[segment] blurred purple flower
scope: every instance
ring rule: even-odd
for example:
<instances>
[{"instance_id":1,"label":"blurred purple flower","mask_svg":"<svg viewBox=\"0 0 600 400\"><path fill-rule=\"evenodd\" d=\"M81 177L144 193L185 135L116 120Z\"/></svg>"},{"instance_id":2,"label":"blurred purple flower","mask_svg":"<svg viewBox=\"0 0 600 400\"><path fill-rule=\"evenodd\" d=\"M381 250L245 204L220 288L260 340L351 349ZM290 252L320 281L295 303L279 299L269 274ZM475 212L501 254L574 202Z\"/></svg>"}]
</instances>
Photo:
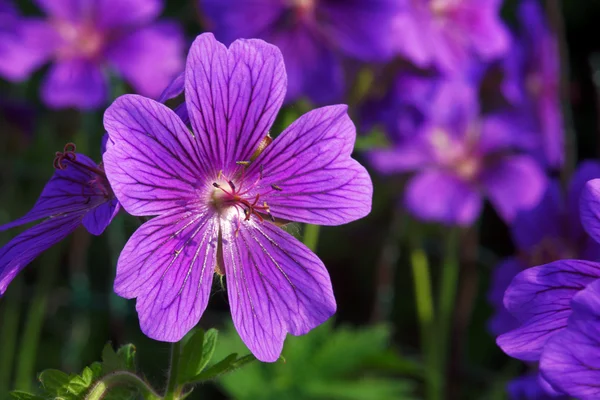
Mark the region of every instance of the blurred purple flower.
<instances>
[{"instance_id":1,"label":"blurred purple flower","mask_svg":"<svg viewBox=\"0 0 600 400\"><path fill-rule=\"evenodd\" d=\"M464 71L473 58L483 61L491 61L504 55L509 48L510 36L499 15L502 0L404 0L403 12L397 14L395 36L399 51L415 64L422 68L433 67L445 73L456 74Z\"/></svg>"},{"instance_id":2,"label":"blurred purple flower","mask_svg":"<svg viewBox=\"0 0 600 400\"><path fill-rule=\"evenodd\" d=\"M76 153L74 144L68 144L62 152L57 153L54 164L56 170L53 176L46 185L34 207L24 216L10 223L0 226L0 231L43 219L41 223L23 232L0 249L0 295L4 293L10 283L19 272L44 251L65 238L82 224L91 234L100 235L118 212L120 207L108 183L102 164L98 165L85 155Z\"/></svg>"},{"instance_id":3,"label":"blurred purple flower","mask_svg":"<svg viewBox=\"0 0 600 400\"><path fill-rule=\"evenodd\" d=\"M538 142L533 149L534 154L548 166L552 168L559 168L564 160L564 133L560 99L560 64L557 38L548 26L544 12L539 2L532 0L524 0L518 9L522 28L518 39L514 39L514 44L505 62L506 77L502 89L505 96L519 111L523 116L524 129L534 131L538 136Z\"/></svg>"},{"instance_id":4,"label":"blurred purple flower","mask_svg":"<svg viewBox=\"0 0 600 400\"><path fill-rule=\"evenodd\" d=\"M12 81L24 80L43 64L49 61L53 62L42 86L42 97L45 103L52 107L74 107L86 109L98 107L105 103L108 97L108 70L113 69L139 92L152 97L158 96L174 76L183 69L183 37L179 26L170 22L153 22L161 12L162 0L99 0L91 2L87 0L36 0L41 9L48 15L47 19L21 17L14 13L0 13L1 28L0 34L0 75Z\"/></svg>"},{"instance_id":5,"label":"blurred purple flower","mask_svg":"<svg viewBox=\"0 0 600 400\"><path fill-rule=\"evenodd\" d=\"M208 26L214 31L217 38L227 44L238 38L261 38L278 46L283 53L288 77L288 89L286 101L293 101L305 95L318 104L338 101L344 93L344 72L342 66L342 56L350 57L369 62L390 59L395 53L394 17L402 5L398 0L232 0L201 0L202 10L212 24Z\"/></svg>"},{"instance_id":6,"label":"blurred purple flower","mask_svg":"<svg viewBox=\"0 0 600 400\"><path fill-rule=\"evenodd\" d=\"M587 161L581 164L571 179L567 195L563 195L558 181L551 182L541 202L531 210L518 213L511 227L512 237L519 253L517 257L512 257L502 262L495 270L492 279L488 299L496 312L489 322L489 329L496 336L518 328L519 322L504 306L503 300L505 291L514 277L519 273L529 267L563 259L575 258L593 261L600 260L600 245L588 236L581 225L579 217L579 198L586 182L595 178L600 178L600 163Z\"/></svg>"},{"instance_id":7,"label":"blurred purple flower","mask_svg":"<svg viewBox=\"0 0 600 400\"><path fill-rule=\"evenodd\" d=\"M115 291L125 298L137 298L136 307L144 333L157 340L178 341L198 322L207 305L214 273L226 276L229 300L234 324L244 342L260 361L274 361L279 357L286 334L301 335L325 321L335 312L336 306L328 273L323 264L306 246L280 228L281 224L290 221L336 226L368 215L371 207L372 184L366 170L350 157L355 139L355 129L343 105L324 107L305 114L273 141L268 134L286 93L286 74L281 53L277 47L256 39L235 41L228 49L207 33L197 38L190 50L184 77L185 100L191 131L178 114L160 103L140 96L128 95L118 98L105 113L105 126L114 143L104 155L107 175L117 197L127 211L136 216L158 216L140 227L128 241L118 261ZM168 97L177 91L179 78L163 97Z\"/></svg>"},{"instance_id":8,"label":"blurred purple flower","mask_svg":"<svg viewBox=\"0 0 600 400\"><path fill-rule=\"evenodd\" d=\"M432 101L431 113L413 137L403 141L391 149L373 150L368 153L369 160L376 170L384 174L418 171L408 183L403 203L413 215L421 219L449 224L469 225L477 218L481 210L483 196L487 196L505 221L512 222L518 211L532 208L537 205L546 190L547 178L534 159L526 155L516 154L512 151L522 146L526 137L517 132L513 131L508 117L501 115L480 117L474 87L460 82L449 81Z\"/></svg>"}]
</instances>

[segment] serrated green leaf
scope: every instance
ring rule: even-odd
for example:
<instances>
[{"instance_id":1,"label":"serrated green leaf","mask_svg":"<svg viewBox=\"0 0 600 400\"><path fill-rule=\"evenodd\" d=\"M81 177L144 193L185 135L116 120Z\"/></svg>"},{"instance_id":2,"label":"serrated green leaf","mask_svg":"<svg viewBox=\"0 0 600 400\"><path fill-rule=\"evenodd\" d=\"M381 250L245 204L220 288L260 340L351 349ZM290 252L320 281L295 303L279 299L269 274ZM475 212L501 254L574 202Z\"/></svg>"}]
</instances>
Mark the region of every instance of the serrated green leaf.
<instances>
[{"instance_id":1,"label":"serrated green leaf","mask_svg":"<svg viewBox=\"0 0 600 400\"><path fill-rule=\"evenodd\" d=\"M14 399L21 400L45 400L44 397L39 396L31 393L20 391L12 391L14 392L10 392L10 396Z\"/></svg>"},{"instance_id":2,"label":"serrated green leaf","mask_svg":"<svg viewBox=\"0 0 600 400\"><path fill-rule=\"evenodd\" d=\"M70 377L65 373L58 370L50 369L44 371L39 375L39 379L43 387L49 394L56 395L62 395L66 393L68 385L70 381Z\"/></svg>"},{"instance_id":3,"label":"serrated green leaf","mask_svg":"<svg viewBox=\"0 0 600 400\"><path fill-rule=\"evenodd\" d=\"M136 347L132 344L127 344L120 347L117 352L117 356L122 360L123 364L128 371L135 371L135 363Z\"/></svg>"},{"instance_id":4,"label":"serrated green leaf","mask_svg":"<svg viewBox=\"0 0 600 400\"><path fill-rule=\"evenodd\" d=\"M104 346L102 353L102 371L103 375L116 371L128 369L125 360L116 353L113 348L110 342Z\"/></svg>"}]
</instances>

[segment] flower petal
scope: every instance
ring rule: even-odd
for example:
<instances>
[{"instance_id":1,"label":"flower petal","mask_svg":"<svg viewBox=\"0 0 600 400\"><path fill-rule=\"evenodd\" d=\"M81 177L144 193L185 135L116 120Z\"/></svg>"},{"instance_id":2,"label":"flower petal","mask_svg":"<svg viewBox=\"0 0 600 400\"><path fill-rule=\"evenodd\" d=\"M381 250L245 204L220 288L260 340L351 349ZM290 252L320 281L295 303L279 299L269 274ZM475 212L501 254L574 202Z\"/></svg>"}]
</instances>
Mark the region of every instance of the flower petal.
<instances>
[{"instance_id":1,"label":"flower petal","mask_svg":"<svg viewBox=\"0 0 600 400\"><path fill-rule=\"evenodd\" d=\"M505 306L521 323L520 327L498 337L497 342L504 352L513 357L526 361L534 361L538 360L545 344L550 337L565 327L571 311L571 300L575 294L600 277L600 264L592 262L577 260L561 260L549 264L527 269L515 277L505 294L504 301Z\"/></svg>"},{"instance_id":2,"label":"flower petal","mask_svg":"<svg viewBox=\"0 0 600 400\"><path fill-rule=\"evenodd\" d=\"M512 222L519 211L524 210L529 210L536 206L542 199L547 187L547 176L533 158L523 155L517 155L503 158L485 168L480 178L486 192L499 215L507 222Z\"/></svg>"},{"instance_id":3,"label":"flower petal","mask_svg":"<svg viewBox=\"0 0 600 400\"><path fill-rule=\"evenodd\" d=\"M261 195L260 199L267 202L274 216L293 221L325 225L336 225L346 223L363 217L371 211L372 183L366 169L350 157L356 136L355 128L347 113L347 105L338 105L320 108L303 115L274 140L249 167L247 172L249 176L258 175L258 170L264 169L259 188ZM276 191L272 185L281 189Z\"/></svg>"},{"instance_id":4,"label":"flower petal","mask_svg":"<svg viewBox=\"0 0 600 400\"><path fill-rule=\"evenodd\" d=\"M234 324L243 341L258 359L265 362L272 362L277 360L281 352L286 334L303 335L326 320L337 310L329 276L323 264L314 253L296 239L281 229L268 222L261 224L252 221L235 221L222 225L224 263L226 271L228 294Z\"/></svg>"},{"instance_id":5,"label":"flower petal","mask_svg":"<svg viewBox=\"0 0 600 400\"><path fill-rule=\"evenodd\" d=\"M86 1L78 0L34 0L38 7L51 17L73 21L79 19L87 8Z\"/></svg>"},{"instance_id":6,"label":"flower petal","mask_svg":"<svg viewBox=\"0 0 600 400\"><path fill-rule=\"evenodd\" d=\"M450 174L440 171L424 171L411 179L405 191L404 204L411 213L422 220L447 224L469 225L473 223L480 214L482 205L482 198L476 190L464 181Z\"/></svg>"},{"instance_id":7,"label":"flower petal","mask_svg":"<svg viewBox=\"0 0 600 400\"><path fill-rule=\"evenodd\" d=\"M10 283L18 273L38 256L55 244L62 240L77 228L81 223L83 216L83 212L74 212L50 218L31 228L25 231L16 237L0 249L0 295L3 295Z\"/></svg>"},{"instance_id":8,"label":"flower petal","mask_svg":"<svg viewBox=\"0 0 600 400\"><path fill-rule=\"evenodd\" d=\"M99 28L109 29L138 26L149 23L159 16L163 7L163 0L97 0L93 3L96 22Z\"/></svg>"},{"instance_id":9,"label":"flower petal","mask_svg":"<svg viewBox=\"0 0 600 400\"><path fill-rule=\"evenodd\" d=\"M90 210L84 217L82 222L85 228L93 235L101 235L118 213L120 209L120 205L117 199L112 199Z\"/></svg>"},{"instance_id":10,"label":"flower petal","mask_svg":"<svg viewBox=\"0 0 600 400\"><path fill-rule=\"evenodd\" d=\"M425 167L433 161L428 148L424 147L416 138L412 138L408 143L397 146L391 149L378 149L367 152L367 158L374 169L381 174L388 175L411 171Z\"/></svg>"},{"instance_id":11,"label":"flower petal","mask_svg":"<svg viewBox=\"0 0 600 400\"><path fill-rule=\"evenodd\" d=\"M599 399L600 395L600 388L598 384L600 377L600 281L596 281L575 296L572 303L573 312L569 319L567 328L549 339L542 354L540 368L543 375L552 385L570 396L585 400Z\"/></svg>"},{"instance_id":12,"label":"flower petal","mask_svg":"<svg viewBox=\"0 0 600 400\"><path fill-rule=\"evenodd\" d=\"M85 212L104 202L105 200L104 194L95 189L89 183L96 179L97 175L90 171L65 161L66 167L64 170L55 170L54 174L44 188L39 198L33 208L24 216L7 224L0 226L0 232L14 227L32 222L42 218L53 217L63 214ZM86 156L82 154L76 154L77 161L91 168L96 168L96 163Z\"/></svg>"},{"instance_id":13,"label":"flower petal","mask_svg":"<svg viewBox=\"0 0 600 400\"><path fill-rule=\"evenodd\" d=\"M184 43L183 33L177 24L165 22L161 22L134 31L116 41L107 51L107 57L114 64L120 73L140 94L154 98L158 97L176 75L184 69L183 49Z\"/></svg>"},{"instance_id":14,"label":"flower petal","mask_svg":"<svg viewBox=\"0 0 600 400\"><path fill-rule=\"evenodd\" d=\"M90 61L79 59L73 59L69 60L58 61L51 66L42 86L42 97L45 103L50 106L56 108L60 108L73 107L85 109L90 109L99 107L107 101L107 79L99 66Z\"/></svg>"},{"instance_id":15,"label":"flower petal","mask_svg":"<svg viewBox=\"0 0 600 400\"><path fill-rule=\"evenodd\" d=\"M197 214L174 212L157 217L143 224L130 238L119 257L114 287L115 293L126 298L137 298L136 308L138 312L142 331L148 336L157 340L172 342L178 341L197 324L207 305L212 284L216 261L218 232L216 220L209 213Z\"/></svg>"},{"instance_id":16,"label":"flower petal","mask_svg":"<svg viewBox=\"0 0 600 400\"><path fill-rule=\"evenodd\" d=\"M515 317L505 308L503 300L505 292L508 287L515 276L527 267L522 261L515 257L511 257L502 261L495 268L493 272L489 291L487 296L490 304L494 308L494 313L488 322L488 328L491 333L496 336L509 331L518 327L519 324Z\"/></svg>"},{"instance_id":17,"label":"flower petal","mask_svg":"<svg viewBox=\"0 0 600 400\"><path fill-rule=\"evenodd\" d=\"M586 232L595 240L600 243L600 179L593 179L586 183L581 193L579 204L580 208L581 222Z\"/></svg>"},{"instance_id":18,"label":"flower petal","mask_svg":"<svg viewBox=\"0 0 600 400\"><path fill-rule=\"evenodd\" d=\"M215 176L221 171L231 177L238 168L235 162L249 160L261 141L267 134L276 117L285 96L287 81L282 55L278 48L260 40L237 40L227 49L208 32L199 36L193 43L187 60L185 89L186 101L193 128L201 148L204 162L210 165Z\"/></svg>"},{"instance_id":19,"label":"flower petal","mask_svg":"<svg viewBox=\"0 0 600 400\"><path fill-rule=\"evenodd\" d=\"M135 215L156 215L197 202L198 198L197 188L203 188L202 173L207 163L199 158L197 145L193 135L174 112L162 104L150 99L135 95L126 95L118 98L107 110L104 117L104 124L114 144L109 147L103 158L106 173L116 197L128 213Z\"/></svg>"}]
</instances>

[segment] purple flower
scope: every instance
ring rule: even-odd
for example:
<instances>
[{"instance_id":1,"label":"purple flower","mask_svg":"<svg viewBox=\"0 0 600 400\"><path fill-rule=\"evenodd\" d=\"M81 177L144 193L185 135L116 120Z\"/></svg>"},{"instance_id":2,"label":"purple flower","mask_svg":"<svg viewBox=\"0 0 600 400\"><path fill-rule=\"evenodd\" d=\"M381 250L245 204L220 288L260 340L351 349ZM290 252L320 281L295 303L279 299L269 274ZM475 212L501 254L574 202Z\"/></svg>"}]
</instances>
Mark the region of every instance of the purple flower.
<instances>
[{"instance_id":1,"label":"purple flower","mask_svg":"<svg viewBox=\"0 0 600 400\"><path fill-rule=\"evenodd\" d=\"M104 173L102 164L98 165L85 155L76 153L74 144L67 144L63 152L57 152L54 164L56 170L53 176L46 185L34 207L24 216L10 223L0 226L1 231L42 219L42 222L23 232L0 249L0 295L5 292L9 284L19 272L40 254L69 235L81 224L92 234L100 235L109 224L120 209Z\"/></svg>"},{"instance_id":2,"label":"purple flower","mask_svg":"<svg viewBox=\"0 0 600 400\"><path fill-rule=\"evenodd\" d=\"M208 26L214 31L218 39L228 44L239 38L261 38L278 46L283 53L289 80L286 101L292 101L307 95L312 101L321 104L339 100L343 96L345 79L342 64L342 56L351 57L366 61L376 61L388 59L395 53L394 17L400 8L399 0L231 0L225 2L221 0L202 0L201 4L204 12L212 24Z\"/></svg>"},{"instance_id":3,"label":"purple flower","mask_svg":"<svg viewBox=\"0 0 600 400\"><path fill-rule=\"evenodd\" d=\"M182 33L177 25L169 22L153 22L160 13L162 6L162 0L99 0L91 2L86 0L37 0L38 5L48 15L47 19L18 17L15 13L0 13L0 21L9 21L3 25L9 29L0 29L0 74L9 80L18 81L25 79L35 70L48 61L53 63L42 85L42 97L45 103L52 107L96 108L105 103L108 96L108 70L113 69L139 92L152 97L158 96L174 76L183 69L183 40Z\"/></svg>"},{"instance_id":4,"label":"purple flower","mask_svg":"<svg viewBox=\"0 0 600 400\"><path fill-rule=\"evenodd\" d=\"M532 150L535 155L547 165L552 168L559 168L564 160L564 140L563 121L560 102L560 65L558 43L556 37L547 24L544 11L538 1L530 0L524 0L519 8L519 14L522 27L520 37L514 40L514 45L505 61L505 67L506 77L502 87L503 92L507 99L522 113L524 120L524 129L530 130L536 133L538 137L538 142Z\"/></svg>"},{"instance_id":5,"label":"purple flower","mask_svg":"<svg viewBox=\"0 0 600 400\"><path fill-rule=\"evenodd\" d=\"M513 379L508 385L507 390L509 394L509 398L512 400L547 400L554 399L567 400L568 398L554 391L550 385L538 374L529 374Z\"/></svg>"},{"instance_id":6,"label":"purple flower","mask_svg":"<svg viewBox=\"0 0 600 400\"><path fill-rule=\"evenodd\" d=\"M237 40L228 49L208 33L197 37L190 51L184 76L185 100L190 126L186 125L179 115L159 102L135 95L121 96L105 112L105 126L114 143L103 156L108 178L124 209L135 216L158 216L140 227L129 240L118 261L115 291L124 298L137 298L136 306L143 332L152 338L165 341L178 341L198 322L207 305L214 274L225 275L234 324L244 342L261 361L274 361L279 357L286 334L302 335L327 319L335 312L336 306L328 274L323 264L309 249L279 226L289 221L336 226L368 215L371 207L372 184L366 170L350 157L355 139L355 129L343 105L324 107L305 114L273 140L268 134L286 94L286 73L279 48L259 40Z\"/></svg>"},{"instance_id":7,"label":"purple flower","mask_svg":"<svg viewBox=\"0 0 600 400\"><path fill-rule=\"evenodd\" d=\"M396 17L396 38L399 51L419 67L434 67L445 73L455 74L464 71L474 57L486 62L499 58L508 50L510 42L508 31L501 21L499 11L502 0L406 0L403 12Z\"/></svg>"},{"instance_id":8,"label":"purple flower","mask_svg":"<svg viewBox=\"0 0 600 400\"><path fill-rule=\"evenodd\" d=\"M519 254L504 261L497 267L494 273L488 298L495 310L489 325L491 331L495 336L519 327L519 323L503 305L504 292L517 274L529 267L563 259L576 258L593 261L600 260L600 245L586 234L579 220L579 198L586 182L591 179L600 177L600 162L584 162L579 167L571 180L566 197L562 193L559 182L555 181L550 184L542 201L533 209L518 213L511 227L511 233Z\"/></svg>"},{"instance_id":9,"label":"purple flower","mask_svg":"<svg viewBox=\"0 0 600 400\"><path fill-rule=\"evenodd\" d=\"M474 88L461 82L451 82L432 102L432 111L427 121L423 123L416 135L391 149L377 150L369 152L369 160L380 173L387 174L416 170L417 174L408 182L403 203L413 215L421 219L449 224L469 225L477 218L481 210L483 196L487 196L503 219L509 222L513 220L518 211L534 207L541 199L546 188L546 176L532 157L512 152L521 145L522 136L513 131L505 115L480 116Z\"/></svg>"}]
</instances>

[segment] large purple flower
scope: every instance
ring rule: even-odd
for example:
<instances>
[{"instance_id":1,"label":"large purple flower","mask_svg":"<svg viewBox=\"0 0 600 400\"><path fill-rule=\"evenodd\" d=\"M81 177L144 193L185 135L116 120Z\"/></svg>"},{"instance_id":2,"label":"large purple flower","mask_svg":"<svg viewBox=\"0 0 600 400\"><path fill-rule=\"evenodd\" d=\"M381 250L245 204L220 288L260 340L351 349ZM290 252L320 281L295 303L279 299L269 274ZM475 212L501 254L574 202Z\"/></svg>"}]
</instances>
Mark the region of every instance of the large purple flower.
<instances>
[{"instance_id":1,"label":"large purple flower","mask_svg":"<svg viewBox=\"0 0 600 400\"><path fill-rule=\"evenodd\" d=\"M499 17L499 10L503 0L404 0L403 12L396 17L396 41L400 52L420 67L434 67L445 73L455 74L464 71L473 58L483 61L490 61L499 58L508 50L510 41L509 33Z\"/></svg>"},{"instance_id":2,"label":"large purple flower","mask_svg":"<svg viewBox=\"0 0 600 400\"><path fill-rule=\"evenodd\" d=\"M600 245L589 237L581 225L579 217L579 198L586 182L595 178L600 178L600 162L583 162L572 177L566 196L562 192L558 181L551 182L542 201L534 209L518 213L511 227L512 238L519 252L517 256L506 259L495 269L488 297L496 312L490 321L489 328L494 335L500 335L518 327L519 323L505 307L503 301L505 291L514 277L519 273L529 267L543 264L562 259L575 258L593 261L600 260Z\"/></svg>"},{"instance_id":3,"label":"large purple flower","mask_svg":"<svg viewBox=\"0 0 600 400\"><path fill-rule=\"evenodd\" d=\"M394 53L394 17L402 4L397 0L231 0L200 0L201 6L211 24L209 28L214 31L218 39L228 44L239 38L261 38L278 46L283 53L288 77L287 101L292 101L302 96L307 96L316 103L323 104L341 99L344 89L344 77L341 55L367 61L388 60Z\"/></svg>"},{"instance_id":4,"label":"large purple flower","mask_svg":"<svg viewBox=\"0 0 600 400\"><path fill-rule=\"evenodd\" d=\"M0 226L1 231L42 219L41 223L23 232L0 249L0 295L5 292L9 284L19 272L40 254L69 235L81 224L92 234L100 235L118 212L120 208L105 176L102 164L98 165L85 155L76 153L74 144L68 144L62 152L57 153L54 163L56 171L45 187L33 208L24 216L10 223Z\"/></svg>"},{"instance_id":5,"label":"large purple flower","mask_svg":"<svg viewBox=\"0 0 600 400\"><path fill-rule=\"evenodd\" d=\"M304 334L331 316L336 308L330 280L324 265L309 249L279 227L287 221L329 225L342 224L365 216L371 209L372 184L366 170L350 157L355 139L355 129L343 105L324 107L305 114L272 141L268 133L286 94L286 74L281 53L276 47L259 40L237 40L228 49L209 34L202 34L192 45L183 79L185 87L185 104L191 127L187 126L177 113L157 101L133 95L120 96L105 113L105 126L114 143L104 155L107 176L120 202L129 213L139 216L158 216L140 227L129 240L118 261L115 291L125 298L137 298L136 306L143 332L157 340L178 341L198 322L207 305L215 272L226 277L230 305L234 324L244 342L261 361L274 361L279 357L286 334Z\"/></svg>"},{"instance_id":6,"label":"large purple flower","mask_svg":"<svg viewBox=\"0 0 600 400\"><path fill-rule=\"evenodd\" d=\"M410 212L420 219L450 224L469 225L478 217L483 203L483 196L487 196L503 219L510 222L520 210L532 208L540 201L546 188L546 176L532 157L513 152L522 145L524 137L512 129L505 116L499 115L480 117L475 91L472 86L452 81L432 99L432 111L415 136L402 142L391 149L374 150L369 153L369 158L374 167L383 174L389 174L417 170L417 174L409 181L403 202Z\"/></svg>"},{"instance_id":7,"label":"large purple flower","mask_svg":"<svg viewBox=\"0 0 600 400\"><path fill-rule=\"evenodd\" d=\"M86 0L37 0L38 5L48 15L47 19L18 17L16 13L0 12L0 21L4 21L0 30L0 74L9 80L18 81L25 79L36 69L48 61L53 62L43 84L42 95L44 102L53 107L96 108L106 102L108 97L108 72L112 68L139 92L152 97L158 96L171 79L183 69L183 40L182 33L177 25L169 22L153 22L160 13L162 6L162 0L99 0L90 2Z\"/></svg>"},{"instance_id":8,"label":"large purple flower","mask_svg":"<svg viewBox=\"0 0 600 400\"><path fill-rule=\"evenodd\" d=\"M564 160L564 132L560 101L560 65L558 45L557 39L547 24L544 12L539 2L532 0L526 0L519 6L519 14L522 28L518 39L514 40L514 45L505 61L506 76L502 89L504 94L509 101L522 112L526 129L534 131L538 134L538 145L533 149L534 153L550 167L557 168L561 166Z\"/></svg>"}]
</instances>

